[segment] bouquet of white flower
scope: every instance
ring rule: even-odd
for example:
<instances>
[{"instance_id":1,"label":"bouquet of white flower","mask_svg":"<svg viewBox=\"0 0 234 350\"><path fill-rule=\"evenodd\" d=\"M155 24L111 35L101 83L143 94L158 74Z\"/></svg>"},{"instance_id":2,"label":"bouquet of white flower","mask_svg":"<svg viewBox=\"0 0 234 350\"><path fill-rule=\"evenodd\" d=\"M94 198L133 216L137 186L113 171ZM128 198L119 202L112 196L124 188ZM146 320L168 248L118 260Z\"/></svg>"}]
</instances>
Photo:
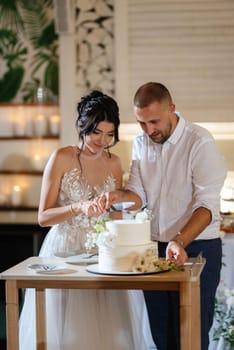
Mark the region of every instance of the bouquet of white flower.
<instances>
[{"instance_id":1,"label":"bouquet of white flower","mask_svg":"<svg viewBox=\"0 0 234 350\"><path fill-rule=\"evenodd\" d=\"M221 337L227 342L225 343L229 345L229 349L233 349L234 345L234 289L230 289L225 287L219 289L217 293L217 297L215 303L215 321L213 335L213 340L218 341Z\"/></svg>"},{"instance_id":2,"label":"bouquet of white flower","mask_svg":"<svg viewBox=\"0 0 234 350\"><path fill-rule=\"evenodd\" d=\"M92 249L97 248L97 241L99 236L101 232L105 232L106 228L105 227L105 222L110 221L111 219L107 217L106 217L97 221L96 225L94 227L94 231L92 232L87 233L87 239L85 243L85 247L87 251L91 251Z\"/></svg>"}]
</instances>

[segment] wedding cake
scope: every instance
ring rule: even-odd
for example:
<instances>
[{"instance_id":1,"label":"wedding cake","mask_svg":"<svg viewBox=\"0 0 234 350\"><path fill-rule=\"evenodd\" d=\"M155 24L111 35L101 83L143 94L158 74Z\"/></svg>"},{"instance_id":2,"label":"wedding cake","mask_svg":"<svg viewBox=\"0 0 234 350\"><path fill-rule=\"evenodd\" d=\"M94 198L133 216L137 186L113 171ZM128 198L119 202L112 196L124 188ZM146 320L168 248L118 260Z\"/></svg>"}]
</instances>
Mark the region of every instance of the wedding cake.
<instances>
[{"instance_id":1,"label":"wedding cake","mask_svg":"<svg viewBox=\"0 0 234 350\"><path fill-rule=\"evenodd\" d=\"M145 272L155 271L155 266L154 262L158 260L158 255L157 242L151 242L151 235L149 211L146 210L136 215L135 219L128 219L107 221L105 224L106 230L100 233L97 240L99 260L99 270L106 272L128 272L132 271Z\"/></svg>"}]
</instances>

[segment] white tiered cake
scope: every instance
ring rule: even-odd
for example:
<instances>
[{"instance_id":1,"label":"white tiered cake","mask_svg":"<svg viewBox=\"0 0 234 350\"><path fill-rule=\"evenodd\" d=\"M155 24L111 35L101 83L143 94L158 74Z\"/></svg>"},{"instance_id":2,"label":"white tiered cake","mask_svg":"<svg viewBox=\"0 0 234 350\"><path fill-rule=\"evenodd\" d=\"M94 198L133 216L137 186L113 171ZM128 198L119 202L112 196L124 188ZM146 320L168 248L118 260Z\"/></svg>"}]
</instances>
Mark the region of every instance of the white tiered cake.
<instances>
[{"instance_id":1,"label":"white tiered cake","mask_svg":"<svg viewBox=\"0 0 234 350\"><path fill-rule=\"evenodd\" d=\"M127 220L115 220L106 222L106 231L100 233L97 243L99 250L99 269L104 272L131 272L143 269L142 272L146 272L149 270L153 271L155 266L150 266L150 263L158 259L157 243L151 241L150 220L143 214L135 219Z\"/></svg>"}]
</instances>

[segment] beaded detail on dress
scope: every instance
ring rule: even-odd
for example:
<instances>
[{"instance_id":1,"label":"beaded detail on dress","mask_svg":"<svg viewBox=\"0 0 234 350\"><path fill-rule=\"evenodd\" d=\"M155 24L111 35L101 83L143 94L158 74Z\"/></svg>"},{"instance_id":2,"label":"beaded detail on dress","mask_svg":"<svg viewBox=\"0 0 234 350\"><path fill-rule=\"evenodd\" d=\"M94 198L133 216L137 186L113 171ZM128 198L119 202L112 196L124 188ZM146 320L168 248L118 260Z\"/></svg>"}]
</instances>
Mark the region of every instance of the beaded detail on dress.
<instances>
[{"instance_id":1,"label":"beaded detail on dress","mask_svg":"<svg viewBox=\"0 0 234 350\"><path fill-rule=\"evenodd\" d=\"M86 179L81 175L81 171L77 168L75 168L65 173L61 181L60 189L58 197L57 204L60 206L68 205L75 202L90 200L95 197L95 196L107 191L113 191L115 188L115 178L109 174L102 185L98 184L95 186L90 186ZM52 248L57 250L57 251L63 247L63 251L67 251L83 249L87 238L86 233L92 231L95 224L98 218L89 218L83 213L73 217L69 220L56 225L56 234L61 237L57 241L59 246Z\"/></svg>"}]
</instances>

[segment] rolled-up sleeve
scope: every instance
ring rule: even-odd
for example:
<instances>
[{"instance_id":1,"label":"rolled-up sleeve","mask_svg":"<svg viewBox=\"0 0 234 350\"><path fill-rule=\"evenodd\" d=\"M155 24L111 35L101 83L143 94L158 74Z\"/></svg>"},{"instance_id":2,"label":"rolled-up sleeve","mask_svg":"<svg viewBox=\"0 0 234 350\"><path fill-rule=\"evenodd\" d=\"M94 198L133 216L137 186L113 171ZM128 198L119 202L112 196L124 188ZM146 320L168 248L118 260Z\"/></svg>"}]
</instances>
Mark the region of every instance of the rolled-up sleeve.
<instances>
[{"instance_id":1,"label":"rolled-up sleeve","mask_svg":"<svg viewBox=\"0 0 234 350\"><path fill-rule=\"evenodd\" d=\"M211 139L202 141L199 144L194 153L192 163L192 173L194 189L193 202L193 206L192 210L195 211L197 208L202 207L209 209L212 215L212 222L219 220L220 200L220 194L227 172L225 162L223 157L217 149L216 145L212 138Z\"/></svg>"}]
</instances>

